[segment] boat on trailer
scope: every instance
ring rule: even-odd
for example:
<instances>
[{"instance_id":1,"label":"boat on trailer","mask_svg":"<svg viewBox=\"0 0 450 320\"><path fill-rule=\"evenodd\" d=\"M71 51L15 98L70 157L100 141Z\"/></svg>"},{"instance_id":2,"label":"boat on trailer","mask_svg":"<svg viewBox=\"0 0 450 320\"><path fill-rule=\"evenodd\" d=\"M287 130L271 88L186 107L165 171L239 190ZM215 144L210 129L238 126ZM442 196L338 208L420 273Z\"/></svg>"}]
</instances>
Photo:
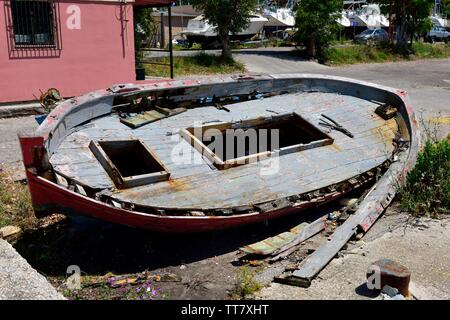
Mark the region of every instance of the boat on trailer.
<instances>
[{"instance_id":1,"label":"boat on trailer","mask_svg":"<svg viewBox=\"0 0 450 320\"><path fill-rule=\"evenodd\" d=\"M368 195L370 202L369 209L378 212L387 206L394 196L399 183L414 164L420 141L415 115L404 91L350 79L323 75L289 74L285 75L253 75L225 76L195 80L156 81L143 84L122 84L63 101L53 110L34 133L19 135L29 187L36 216L41 217L54 213L79 214L134 227L165 232L193 232L230 228L275 219L332 201L357 188L376 183ZM226 143L237 139L244 142L238 147ZM256 147L246 141L258 141Z\"/></svg>"},{"instance_id":2,"label":"boat on trailer","mask_svg":"<svg viewBox=\"0 0 450 320\"><path fill-rule=\"evenodd\" d=\"M202 15L198 15L196 18L189 20L187 27L181 33L188 41L189 45L196 43L209 45L208 44L218 43L219 39L218 34L215 26L209 23L209 21ZM250 40L261 32L264 26L268 21L268 19L259 14L252 14L249 19L249 24L245 29L235 34L230 33L230 40Z\"/></svg>"}]
</instances>

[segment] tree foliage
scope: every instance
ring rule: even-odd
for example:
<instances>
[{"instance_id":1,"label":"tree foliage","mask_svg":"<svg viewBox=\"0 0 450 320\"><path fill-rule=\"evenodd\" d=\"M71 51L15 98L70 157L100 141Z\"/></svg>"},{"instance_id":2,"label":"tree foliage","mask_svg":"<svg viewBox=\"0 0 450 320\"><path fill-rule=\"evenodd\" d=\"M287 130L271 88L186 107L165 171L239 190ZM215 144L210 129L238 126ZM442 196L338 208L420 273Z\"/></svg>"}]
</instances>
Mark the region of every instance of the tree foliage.
<instances>
[{"instance_id":1,"label":"tree foliage","mask_svg":"<svg viewBox=\"0 0 450 320\"><path fill-rule=\"evenodd\" d=\"M341 14L341 10L343 9L343 0L324 0L320 1L314 0L302 0L298 3L296 15L296 26L298 30L296 34L297 41L306 45L308 53L311 57L321 56L330 43L336 33L339 29L339 25L337 21Z\"/></svg>"},{"instance_id":2,"label":"tree foliage","mask_svg":"<svg viewBox=\"0 0 450 320\"><path fill-rule=\"evenodd\" d=\"M210 24L216 26L216 31L221 42L222 46L222 58L231 59L230 34L236 34L248 27L252 11L256 9L257 0L192 0L191 3L194 8L203 12L205 19L209 21Z\"/></svg>"},{"instance_id":3,"label":"tree foliage","mask_svg":"<svg viewBox=\"0 0 450 320\"><path fill-rule=\"evenodd\" d=\"M391 14L394 30L396 34L396 42L401 45L407 45L408 39L412 45L415 36L424 34L430 30L432 26L431 22L429 18L432 9L435 3L435 0L379 0L382 5L384 14Z\"/></svg>"},{"instance_id":4,"label":"tree foliage","mask_svg":"<svg viewBox=\"0 0 450 320\"><path fill-rule=\"evenodd\" d=\"M145 8L135 7L133 12L134 20L134 31L135 53L136 64L139 68L141 66L143 57L143 53L141 49L143 44L156 30L156 26L152 16L152 8Z\"/></svg>"},{"instance_id":5,"label":"tree foliage","mask_svg":"<svg viewBox=\"0 0 450 320\"><path fill-rule=\"evenodd\" d=\"M450 17L450 0L441 0L442 11L444 15L448 15L446 16Z\"/></svg>"}]
</instances>

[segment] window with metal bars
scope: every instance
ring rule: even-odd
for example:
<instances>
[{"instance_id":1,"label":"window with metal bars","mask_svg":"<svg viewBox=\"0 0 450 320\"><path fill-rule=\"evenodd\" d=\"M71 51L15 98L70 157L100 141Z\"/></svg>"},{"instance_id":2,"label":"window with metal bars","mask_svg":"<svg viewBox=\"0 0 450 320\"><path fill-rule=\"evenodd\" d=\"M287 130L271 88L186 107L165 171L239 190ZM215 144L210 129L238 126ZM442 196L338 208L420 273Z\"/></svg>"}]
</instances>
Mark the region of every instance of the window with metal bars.
<instances>
[{"instance_id":1,"label":"window with metal bars","mask_svg":"<svg viewBox=\"0 0 450 320\"><path fill-rule=\"evenodd\" d=\"M56 8L53 0L10 0L10 18L9 20L10 24L9 28L12 47L15 49L23 47L57 47L58 42L57 35L57 29Z\"/></svg>"}]
</instances>

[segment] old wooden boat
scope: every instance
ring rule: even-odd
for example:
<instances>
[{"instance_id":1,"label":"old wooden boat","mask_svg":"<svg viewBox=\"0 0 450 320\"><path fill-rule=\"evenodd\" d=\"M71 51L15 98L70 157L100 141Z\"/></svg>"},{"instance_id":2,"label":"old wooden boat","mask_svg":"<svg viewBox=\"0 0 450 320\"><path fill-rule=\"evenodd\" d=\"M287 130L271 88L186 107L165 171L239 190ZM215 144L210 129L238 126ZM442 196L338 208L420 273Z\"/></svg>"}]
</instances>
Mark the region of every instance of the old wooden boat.
<instances>
[{"instance_id":1,"label":"old wooden boat","mask_svg":"<svg viewBox=\"0 0 450 320\"><path fill-rule=\"evenodd\" d=\"M35 213L39 217L53 213L80 214L135 227L168 232L192 232L228 228L273 219L331 201L360 186L378 181L371 193L371 209L380 211L393 199L398 183L414 163L420 140L413 111L404 91L344 78L320 75L291 74L287 75L228 76L196 80L180 80L118 85L64 101L53 110L35 132L19 136ZM249 140L256 137L259 147L255 149L245 142L242 148L229 148L227 153L211 146L238 132ZM277 143L270 142L267 148L259 144L268 131L277 133Z\"/></svg>"}]
</instances>

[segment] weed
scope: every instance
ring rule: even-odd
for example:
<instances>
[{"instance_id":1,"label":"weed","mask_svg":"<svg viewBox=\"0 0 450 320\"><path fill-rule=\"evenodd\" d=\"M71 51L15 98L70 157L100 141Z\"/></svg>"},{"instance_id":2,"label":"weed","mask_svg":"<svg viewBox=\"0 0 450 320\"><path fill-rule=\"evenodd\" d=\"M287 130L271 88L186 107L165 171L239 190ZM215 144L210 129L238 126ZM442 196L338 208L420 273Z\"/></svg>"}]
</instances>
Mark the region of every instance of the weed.
<instances>
[{"instance_id":1,"label":"weed","mask_svg":"<svg viewBox=\"0 0 450 320\"><path fill-rule=\"evenodd\" d=\"M255 272L251 271L249 267L247 266L243 266L242 268L241 266L241 271L239 287L239 293L244 299L246 295L252 294L258 291L262 288L262 285L255 280Z\"/></svg>"},{"instance_id":2,"label":"weed","mask_svg":"<svg viewBox=\"0 0 450 320\"><path fill-rule=\"evenodd\" d=\"M360 63L378 63L383 62L415 59L446 58L450 57L450 44L429 44L421 42L415 42L412 47L412 51L406 51L394 45L390 45L386 43L382 43L376 46L364 45L358 45L336 46L329 48L324 55L324 61L329 64L336 65L342 65Z\"/></svg>"},{"instance_id":3,"label":"weed","mask_svg":"<svg viewBox=\"0 0 450 320\"><path fill-rule=\"evenodd\" d=\"M446 213L450 213L450 145L449 140L445 139L440 141L427 140L424 149L419 153L416 164L412 171L408 174L405 186L400 189L401 207L416 216L427 216L436 217L440 214Z\"/></svg>"},{"instance_id":4,"label":"weed","mask_svg":"<svg viewBox=\"0 0 450 320\"><path fill-rule=\"evenodd\" d=\"M30 194L27 185L20 182L15 182L11 177L4 173L0 173L0 227L12 224L25 228L33 226L36 221L33 213Z\"/></svg>"}]
</instances>

